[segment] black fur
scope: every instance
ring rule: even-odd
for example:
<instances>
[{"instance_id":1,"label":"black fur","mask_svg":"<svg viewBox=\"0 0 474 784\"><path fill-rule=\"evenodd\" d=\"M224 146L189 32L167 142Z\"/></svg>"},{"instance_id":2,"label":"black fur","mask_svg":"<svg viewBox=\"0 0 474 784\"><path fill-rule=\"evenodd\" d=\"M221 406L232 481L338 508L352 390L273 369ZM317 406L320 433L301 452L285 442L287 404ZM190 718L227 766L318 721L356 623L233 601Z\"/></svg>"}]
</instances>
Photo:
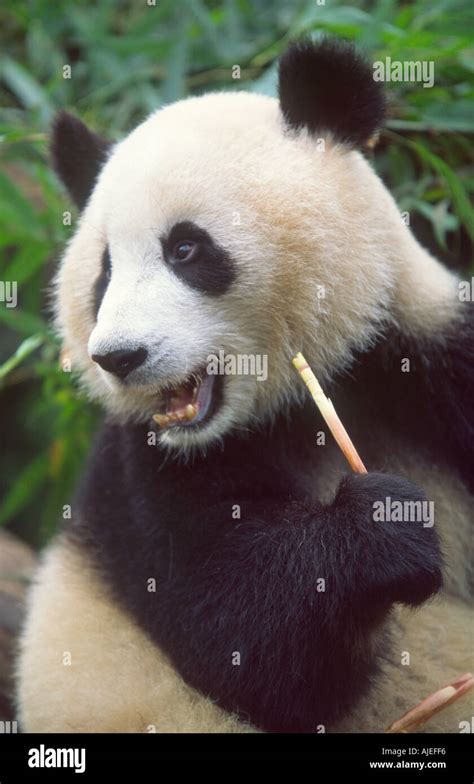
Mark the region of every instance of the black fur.
<instances>
[{"instance_id":1,"label":"black fur","mask_svg":"<svg viewBox=\"0 0 474 784\"><path fill-rule=\"evenodd\" d=\"M92 132L78 119L66 112L62 111L56 116L53 127L51 146L51 156L54 169L64 184L79 209L84 207L92 191L99 173L107 158L112 144Z\"/></svg>"},{"instance_id":2,"label":"black fur","mask_svg":"<svg viewBox=\"0 0 474 784\"><path fill-rule=\"evenodd\" d=\"M373 521L373 502L378 499L423 499L423 493L404 479L388 475L349 476L342 482L334 502L326 507L309 498L317 468L317 449L303 473L297 469L306 435L315 419L312 406L290 425L284 419L269 433L259 433L247 438L227 438L224 450L217 448L185 465L167 460L158 448L147 445L146 427L107 427L98 439L78 503L80 512L69 531L77 542L87 547L106 574L115 594L156 643L168 653L187 682L260 727L272 731L314 731L319 723L327 726L349 709L367 688L377 668L377 655L384 646L383 636L371 636L395 600L417 605L439 589L441 582L441 563L435 531L415 522L377 523ZM317 592L317 578L326 580L326 592ZM235 503L241 507L241 520L231 517ZM150 579L156 579L156 593L146 590ZM241 655L241 665L231 663L235 651Z\"/></svg>"},{"instance_id":3,"label":"black fur","mask_svg":"<svg viewBox=\"0 0 474 784\"><path fill-rule=\"evenodd\" d=\"M335 39L324 39L317 43L305 40L292 44L281 58L279 68L279 93L281 108L288 124L293 128L305 127L314 134L323 134L330 132L338 141L355 146L363 146L381 126L385 112L385 98L380 84L374 81L371 66L355 50L352 44Z\"/></svg>"},{"instance_id":4,"label":"black fur","mask_svg":"<svg viewBox=\"0 0 474 784\"><path fill-rule=\"evenodd\" d=\"M414 339L393 330L386 335L371 352L359 357L349 377L340 378L339 385L344 398L357 397L358 419L384 423L405 440L407 447L412 444L425 449L431 461L442 468L448 466L455 469L470 490L474 492L474 303L458 303L458 312L447 329L430 340ZM410 359L410 372L402 372L401 364L404 359ZM337 389L332 393L337 401L338 393Z\"/></svg>"},{"instance_id":5,"label":"black fur","mask_svg":"<svg viewBox=\"0 0 474 784\"><path fill-rule=\"evenodd\" d=\"M96 318L110 281L112 272L111 267L111 260L108 245L104 251L102 256L101 271L94 284L93 293L93 309L94 317Z\"/></svg>"},{"instance_id":6,"label":"black fur","mask_svg":"<svg viewBox=\"0 0 474 784\"><path fill-rule=\"evenodd\" d=\"M235 267L229 255L223 248L216 244L208 232L189 221L176 223L167 236L161 239L165 259L175 275L192 287L208 295L221 295L226 293L236 278ZM177 244L186 240L191 240L198 244L195 257L190 261L176 261L173 256L173 249Z\"/></svg>"}]
</instances>

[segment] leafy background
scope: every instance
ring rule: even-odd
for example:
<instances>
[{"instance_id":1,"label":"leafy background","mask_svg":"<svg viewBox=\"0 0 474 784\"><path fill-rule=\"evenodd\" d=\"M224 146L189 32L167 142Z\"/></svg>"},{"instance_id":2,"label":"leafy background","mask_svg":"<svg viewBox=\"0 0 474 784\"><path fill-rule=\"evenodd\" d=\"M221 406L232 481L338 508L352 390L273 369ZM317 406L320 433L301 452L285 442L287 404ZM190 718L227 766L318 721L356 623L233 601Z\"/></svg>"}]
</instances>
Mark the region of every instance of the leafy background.
<instances>
[{"instance_id":1,"label":"leafy background","mask_svg":"<svg viewBox=\"0 0 474 784\"><path fill-rule=\"evenodd\" d=\"M246 89L275 94L276 60L290 39L307 32L316 38L327 31L354 40L375 59L435 61L435 86L430 90L417 83L390 83L391 119L374 154L374 165L394 194L402 210L409 210L411 225L421 242L451 266L470 276L474 224L471 197L474 187L472 151L474 51L469 31L473 29L472 0L361 1L349 5L333 0L319 6L317 0L221 0L157 0L155 7L144 0L123 1L9 0L0 9L1 56L0 61L0 237L1 259L0 280L17 280L19 296L18 308L7 308L0 302L0 432L3 446L0 468L0 521L35 546L43 545L58 524L63 504L68 503L99 414L77 394L73 378L59 369L57 343L49 325L48 288L60 253L75 227L62 226L62 213L73 207L48 167L47 134L55 110L69 107L96 130L116 139L163 103L214 88ZM231 68L236 63L243 69L240 81L233 80ZM63 79L63 65L72 65L72 79Z\"/></svg>"}]
</instances>

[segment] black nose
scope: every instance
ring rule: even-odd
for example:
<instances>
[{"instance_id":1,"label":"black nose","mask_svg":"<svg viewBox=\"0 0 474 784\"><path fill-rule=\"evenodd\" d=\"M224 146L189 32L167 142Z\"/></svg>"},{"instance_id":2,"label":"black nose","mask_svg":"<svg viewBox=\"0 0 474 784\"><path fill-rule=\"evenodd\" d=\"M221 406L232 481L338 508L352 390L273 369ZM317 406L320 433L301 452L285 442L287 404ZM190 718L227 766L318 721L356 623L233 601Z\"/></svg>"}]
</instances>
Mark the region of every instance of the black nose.
<instances>
[{"instance_id":1,"label":"black nose","mask_svg":"<svg viewBox=\"0 0 474 784\"><path fill-rule=\"evenodd\" d=\"M125 378L130 372L142 364L145 360L148 354L145 348L141 347L133 350L118 350L103 354L92 354L92 360L97 363L105 370L121 378Z\"/></svg>"}]
</instances>

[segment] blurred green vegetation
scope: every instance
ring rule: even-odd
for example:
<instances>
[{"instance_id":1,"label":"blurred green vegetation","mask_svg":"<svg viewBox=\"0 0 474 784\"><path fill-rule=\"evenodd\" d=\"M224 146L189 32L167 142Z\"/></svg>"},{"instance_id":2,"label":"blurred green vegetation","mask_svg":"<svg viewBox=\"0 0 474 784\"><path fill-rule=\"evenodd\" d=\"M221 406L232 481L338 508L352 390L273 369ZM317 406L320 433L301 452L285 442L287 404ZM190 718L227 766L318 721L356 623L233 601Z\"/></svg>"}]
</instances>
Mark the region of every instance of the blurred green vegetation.
<instances>
[{"instance_id":1,"label":"blurred green vegetation","mask_svg":"<svg viewBox=\"0 0 474 784\"><path fill-rule=\"evenodd\" d=\"M386 87L391 99L391 119L374 155L374 163L403 209L410 212L411 225L422 242L451 266L470 274L470 251L474 230L471 196L474 190L472 159L474 52L470 32L473 28L472 0L359 1L350 5L334 0L251 0L157 0L155 7L144 0L125 1L11 0L1 6L0 111L0 214L1 280L18 282L18 307L8 308L0 302L0 377L2 457L0 475L0 520L36 546L44 543L57 526L63 504L68 503L97 421L97 412L79 396L73 378L59 369L58 346L49 324L48 288L60 253L75 227L62 226L62 212L71 208L70 201L48 168L47 139L52 116L58 108L69 108L97 130L115 139L163 103L211 89L248 89L275 94L276 60L290 39L306 33L316 37L328 31L356 41L374 59L435 61L435 86L426 90L421 83L392 83ZM242 69L240 81L233 80L231 67L237 63ZM72 67L72 79L63 78L64 64Z\"/></svg>"}]
</instances>

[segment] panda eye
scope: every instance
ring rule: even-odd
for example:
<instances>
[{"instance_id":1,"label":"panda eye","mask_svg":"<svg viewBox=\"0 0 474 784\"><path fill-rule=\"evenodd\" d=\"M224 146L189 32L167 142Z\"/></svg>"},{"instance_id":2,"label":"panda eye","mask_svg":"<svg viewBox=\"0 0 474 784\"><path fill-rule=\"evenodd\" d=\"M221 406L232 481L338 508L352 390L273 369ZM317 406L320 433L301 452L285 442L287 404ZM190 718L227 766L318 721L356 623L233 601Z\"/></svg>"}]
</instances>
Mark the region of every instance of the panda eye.
<instances>
[{"instance_id":1,"label":"panda eye","mask_svg":"<svg viewBox=\"0 0 474 784\"><path fill-rule=\"evenodd\" d=\"M174 244L173 253L173 260L181 262L188 261L192 260L195 256L197 252L197 243L191 240L183 240Z\"/></svg>"},{"instance_id":2,"label":"panda eye","mask_svg":"<svg viewBox=\"0 0 474 784\"><path fill-rule=\"evenodd\" d=\"M205 229L188 220L176 223L163 235L159 237L162 258L164 262L172 272L183 284L212 296L225 293L235 278L233 264L226 252Z\"/></svg>"}]
</instances>

